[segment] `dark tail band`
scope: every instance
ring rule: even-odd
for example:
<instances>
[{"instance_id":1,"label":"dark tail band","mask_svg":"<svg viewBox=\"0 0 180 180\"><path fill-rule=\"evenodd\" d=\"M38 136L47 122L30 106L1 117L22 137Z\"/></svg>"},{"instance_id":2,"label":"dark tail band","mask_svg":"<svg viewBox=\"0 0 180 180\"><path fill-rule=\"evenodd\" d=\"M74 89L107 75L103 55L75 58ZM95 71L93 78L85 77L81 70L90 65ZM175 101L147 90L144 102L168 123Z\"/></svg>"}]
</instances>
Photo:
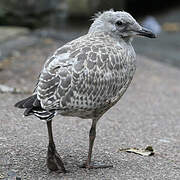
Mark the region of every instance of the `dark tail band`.
<instances>
[{"instance_id":1,"label":"dark tail band","mask_svg":"<svg viewBox=\"0 0 180 180\"><path fill-rule=\"evenodd\" d=\"M41 103L40 102L37 98L37 94L33 95L16 103L15 106L15 107L23 109L27 109L24 112L24 114L25 116L34 115L39 118L43 120L48 120L53 118L55 114L55 111L50 111L52 112L47 111L41 107Z\"/></svg>"}]
</instances>

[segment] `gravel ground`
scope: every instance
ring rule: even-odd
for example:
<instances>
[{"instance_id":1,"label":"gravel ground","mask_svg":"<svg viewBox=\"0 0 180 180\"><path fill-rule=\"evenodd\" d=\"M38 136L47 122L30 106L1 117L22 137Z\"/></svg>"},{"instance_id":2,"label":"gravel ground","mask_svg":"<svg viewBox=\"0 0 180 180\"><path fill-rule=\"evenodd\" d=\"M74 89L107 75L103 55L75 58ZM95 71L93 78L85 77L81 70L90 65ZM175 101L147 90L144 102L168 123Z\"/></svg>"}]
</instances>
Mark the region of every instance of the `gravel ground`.
<instances>
[{"instance_id":1,"label":"gravel ground","mask_svg":"<svg viewBox=\"0 0 180 180\"><path fill-rule=\"evenodd\" d=\"M47 141L48 143L46 124L33 117L22 118L22 110L16 109L13 106L17 101L28 95L20 94L0 94L0 178L12 179L16 177L29 180L52 179L50 180L63 179L137 179L164 179L171 180L180 179L180 105L179 101L180 97L180 85L179 80L180 74L180 70L150 60L146 57L138 56L138 67L133 82L119 103L118 103L101 118L98 125L97 132L97 136L93 153L93 160L96 162L102 162L113 165L113 168L107 169L99 169L87 170L78 168L78 164L86 159L88 146L88 133L91 121L68 117L63 117L59 116L54 119L53 130L57 149L61 156L69 173L65 174L61 174L49 172L46 166L46 161ZM17 53L13 56L6 59L1 67L0 76L0 83L27 90L33 90L36 79L44 61L50 52L56 49L63 42L56 42L51 39L45 39L42 43L26 50ZM151 144L155 151L155 156L145 157L124 152L118 152L118 148L128 148L130 147L143 148Z\"/></svg>"}]
</instances>

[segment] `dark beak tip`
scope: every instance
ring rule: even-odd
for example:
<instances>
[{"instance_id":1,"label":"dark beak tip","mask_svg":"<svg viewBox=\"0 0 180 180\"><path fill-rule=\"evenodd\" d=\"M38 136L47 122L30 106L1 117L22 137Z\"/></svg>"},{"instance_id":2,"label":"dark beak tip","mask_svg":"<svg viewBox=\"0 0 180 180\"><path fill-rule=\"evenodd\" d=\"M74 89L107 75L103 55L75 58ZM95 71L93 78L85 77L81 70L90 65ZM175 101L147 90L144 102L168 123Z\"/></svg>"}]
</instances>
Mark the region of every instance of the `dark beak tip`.
<instances>
[{"instance_id":1,"label":"dark beak tip","mask_svg":"<svg viewBox=\"0 0 180 180\"><path fill-rule=\"evenodd\" d=\"M151 32L151 35L150 33L149 38L157 38L159 36L155 33Z\"/></svg>"},{"instance_id":2,"label":"dark beak tip","mask_svg":"<svg viewBox=\"0 0 180 180\"><path fill-rule=\"evenodd\" d=\"M147 29L143 27L142 30L141 30L139 35L148 37L149 38L157 38L157 34L148 29Z\"/></svg>"},{"instance_id":3,"label":"dark beak tip","mask_svg":"<svg viewBox=\"0 0 180 180\"><path fill-rule=\"evenodd\" d=\"M154 34L154 37L152 38L158 38L158 34Z\"/></svg>"}]
</instances>

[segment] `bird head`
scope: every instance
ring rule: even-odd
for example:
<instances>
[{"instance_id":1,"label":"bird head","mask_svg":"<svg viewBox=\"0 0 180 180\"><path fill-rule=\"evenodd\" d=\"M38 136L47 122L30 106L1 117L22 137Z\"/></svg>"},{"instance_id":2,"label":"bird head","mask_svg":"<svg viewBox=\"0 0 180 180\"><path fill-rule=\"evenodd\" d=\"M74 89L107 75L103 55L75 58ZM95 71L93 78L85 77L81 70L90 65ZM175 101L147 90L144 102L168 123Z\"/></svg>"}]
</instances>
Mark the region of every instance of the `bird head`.
<instances>
[{"instance_id":1,"label":"bird head","mask_svg":"<svg viewBox=\"0 0 180 180\"><path fill-rule=\"evenodd\" d=\"M143 36L151 38L155 38L156 36L154 33L147 29L141 26L129 13L122 11L116 11L110 10L102 13L97 13L99 14L95 15L94 21L89 30L90 34L92 32L106 32L115 37L118 38L118 37L123 38L128 38L132 39L134 37L139 36Z\"/></svg>"}]
</instances>

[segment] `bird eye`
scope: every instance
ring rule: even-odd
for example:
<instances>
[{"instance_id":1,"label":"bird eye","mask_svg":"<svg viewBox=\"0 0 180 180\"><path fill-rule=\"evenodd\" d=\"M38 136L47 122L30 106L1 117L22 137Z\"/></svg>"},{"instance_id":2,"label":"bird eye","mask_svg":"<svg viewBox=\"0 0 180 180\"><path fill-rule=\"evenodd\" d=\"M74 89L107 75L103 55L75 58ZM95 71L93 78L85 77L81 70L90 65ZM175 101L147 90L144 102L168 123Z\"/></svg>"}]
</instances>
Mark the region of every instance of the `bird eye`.
<instances>
[{"instance_id":1,"label":"bird eye","mask_svg":"<svg viewBox=\"0 0 180 180\"><path fill-rule=\"evenodd\" d=\"M116 25L121 26L123 25L122 21L118 21L117 20Z\"/></svg>"}]
</instances>

